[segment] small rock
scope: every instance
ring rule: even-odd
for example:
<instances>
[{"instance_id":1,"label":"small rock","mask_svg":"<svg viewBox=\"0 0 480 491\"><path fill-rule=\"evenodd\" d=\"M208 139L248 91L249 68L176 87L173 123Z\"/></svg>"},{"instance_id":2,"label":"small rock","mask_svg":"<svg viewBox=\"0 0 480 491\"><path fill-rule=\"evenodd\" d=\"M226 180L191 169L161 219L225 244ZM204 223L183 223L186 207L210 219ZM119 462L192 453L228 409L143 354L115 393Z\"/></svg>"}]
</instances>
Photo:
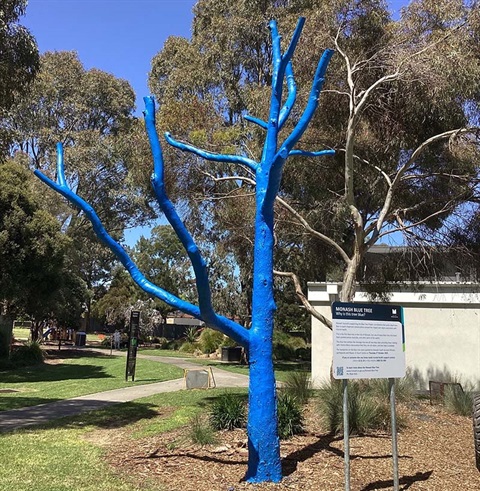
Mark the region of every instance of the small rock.
<instances>
[{"instance_id":1,"label":"small rock","mask_svg":"<svg viewBox=\"0 0 480 491\"><path fill-rule=\"evenodd\" d=\"M211 450L212 453L221 453L225 452L229 450L229 447L224 445L225 446L219 446Z\"/></svg>"}]
</instances>

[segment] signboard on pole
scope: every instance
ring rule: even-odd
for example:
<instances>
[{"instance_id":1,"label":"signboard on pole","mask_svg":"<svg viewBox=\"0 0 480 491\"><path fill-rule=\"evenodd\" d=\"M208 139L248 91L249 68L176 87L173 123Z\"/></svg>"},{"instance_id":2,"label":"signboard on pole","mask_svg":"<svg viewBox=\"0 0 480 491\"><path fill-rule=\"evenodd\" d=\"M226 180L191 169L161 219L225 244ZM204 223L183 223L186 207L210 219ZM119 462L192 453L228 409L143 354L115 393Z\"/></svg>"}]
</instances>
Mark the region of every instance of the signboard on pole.
<instances>
[{"instance_id":1,"label":"signboard on pole","mask_svg":"<svg viewBox=\"0 0 480 491\"><path fill-rule=\"evenodd\" d=\"M128 343L128 348L126 370L126 381L128 381L128 377L132 377L132 381L134 381L135 373L137 350L138 346L138 341L140 321L140 311L131 311L130 324Z\"/></svg>"},{"instance_id":2,"label":"signboard on pole","mask_svg":"<svg viewBox=\"0 0 480 491\"><path fill-rule=\"evenodd\" d=\"M400 378L405 376L406 369L405 356L405 340L402 307L393 305L333 302L332 307L333 331L333 378L340 379L378 378Z\"/></svg>"}]
</instances>

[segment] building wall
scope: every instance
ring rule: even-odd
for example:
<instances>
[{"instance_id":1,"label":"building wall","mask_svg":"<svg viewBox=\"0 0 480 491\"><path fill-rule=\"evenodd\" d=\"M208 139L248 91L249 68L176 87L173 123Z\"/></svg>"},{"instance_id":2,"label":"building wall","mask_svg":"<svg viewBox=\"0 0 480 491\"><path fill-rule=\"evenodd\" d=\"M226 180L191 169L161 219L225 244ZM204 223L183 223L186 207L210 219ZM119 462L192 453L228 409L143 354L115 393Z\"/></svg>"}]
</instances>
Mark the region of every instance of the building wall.
<instances>
[{"instance_id":1,"label":"building wall","mask_svg":"<svg viewBox=\"0 0 480 491\"><path fill-rule=\"evenodd\" d=\"M432 284L416 285L415 290L406 288L392 293L390 302L404 307L407 366L417 381L420 388L427 389L429 380L440 381L449 381L454 378L480 386L480 285L453 283ZM329 378L332 359L332 332L317 320L312 317L312 379L315 386ZM311 283L309 287L309 300L326 317L331 318L330 304L337 299L337 284ZM368 298L364 291L359 290L355 297L355 302L368 302Z\"/></svg>"}]
</instances>

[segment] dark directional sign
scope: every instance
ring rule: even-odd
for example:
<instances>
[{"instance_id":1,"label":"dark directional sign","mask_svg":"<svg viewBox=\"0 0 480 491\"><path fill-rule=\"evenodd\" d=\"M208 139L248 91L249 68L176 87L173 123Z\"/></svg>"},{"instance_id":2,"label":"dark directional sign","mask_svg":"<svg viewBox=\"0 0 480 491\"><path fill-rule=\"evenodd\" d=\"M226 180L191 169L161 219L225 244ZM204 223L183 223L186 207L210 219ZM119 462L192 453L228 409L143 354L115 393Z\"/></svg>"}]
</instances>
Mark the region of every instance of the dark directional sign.
<instances>
[{"instance_id":1,"label":"dark directional sign","mask_svg":"<svg viewBox=\"0 0 480 491\"><path fill-rule=\"evenodd\" d=\"M136 360L138 344L139 329L140 323L140 311L131 311L130 324L128 343L127 363L126 368L126 382L130 376L131 377L134 382L135 374Z\"/></svg>"}]
</instances>

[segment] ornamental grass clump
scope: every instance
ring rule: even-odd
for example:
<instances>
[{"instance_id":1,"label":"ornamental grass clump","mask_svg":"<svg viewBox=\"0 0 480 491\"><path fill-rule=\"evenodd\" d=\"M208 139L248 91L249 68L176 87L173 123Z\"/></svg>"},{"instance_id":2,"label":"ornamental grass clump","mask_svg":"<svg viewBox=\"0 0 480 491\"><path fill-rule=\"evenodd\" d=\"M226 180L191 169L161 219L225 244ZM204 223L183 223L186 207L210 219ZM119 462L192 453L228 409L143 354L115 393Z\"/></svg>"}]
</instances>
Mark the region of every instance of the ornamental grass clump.
<instances>
[{"instance_id":1,"label":"ornamental grass clump","mask_svg":"<svg viewBox=\"0 0 480 491\"><path fill-rule=\"evenodd\" d=\"M295 398L296 401L301 405L306 404L312 395L312 386L310 377L310 373L306 371L297 371L293 372L289 372L286 377L285 381L284 381L282 390L286 393Z\"/></svg>"},{"instance_id":2,"label":"ornamental grass clump","mask_svg":"<svg viewBox=\"0 0 480 491\"><path fill-rule=\"evenodd\" d=\"M390 426L390 407L388 403L381 398L374 396L371 391L367 390L363 381L350 380L348 386L349 431L352 434L363 434L369 431L382 430L387 430ZM319 400L318 409L323 423L332 434L341 434L343 431L343 387L341 381L330 381L322 386L319 391ZM404 422L397 416L397 427L403 426Z\"/></svg>"},{"instance_id":3,"label":"ornamental grass clump","mask_svg":"<svg viewBox=\"0 0 480 491\"><path fill-rule=\"evenodd\" d=\"M301 434L304 429L304 420L301 406L297 399L287 392L279 392L277 402L278 433L280 440L288 439L297 434Z\"/></svg>"},{"instance_id":4,"label":"ornamental grass clump","mask_svg":"<svg viewBox=\"0 0 480 491\"><path fill-rule=\"evenodd\" d=\"M189 428L188 435L190 439L193 443L198 444L202 446L212 444L216 442L216 438L215 431L207 417L206 419L202 414L196 414L190 419L189 424Z\"/></svg>"},{"instance_id":5,"label":"ornamental grass clump","mask_svg":"<svg viewBox=\"0 0 480 491\"><path fill-rule=\"evenodd\" d=\"M445 388L444 397L444 404L448 411L454 414L471 417L472 416L473 400L474 394L473 387L469 387L463 390L460 385L450 385Z\"/></svg>"},{"instance_id":6,"label":"ornamental grass clump","mask_svg":"<svg viewBox=\"0 0 480 491\"><path fill-rule=\"evenodd\" d=\"M245 399L237 394L226 392L217 398L212 405L210 413L210 422L214 429L221 430L233 430L236 428L242 428L246 425L247 411Z\"/></svg>"}]
</instances>

